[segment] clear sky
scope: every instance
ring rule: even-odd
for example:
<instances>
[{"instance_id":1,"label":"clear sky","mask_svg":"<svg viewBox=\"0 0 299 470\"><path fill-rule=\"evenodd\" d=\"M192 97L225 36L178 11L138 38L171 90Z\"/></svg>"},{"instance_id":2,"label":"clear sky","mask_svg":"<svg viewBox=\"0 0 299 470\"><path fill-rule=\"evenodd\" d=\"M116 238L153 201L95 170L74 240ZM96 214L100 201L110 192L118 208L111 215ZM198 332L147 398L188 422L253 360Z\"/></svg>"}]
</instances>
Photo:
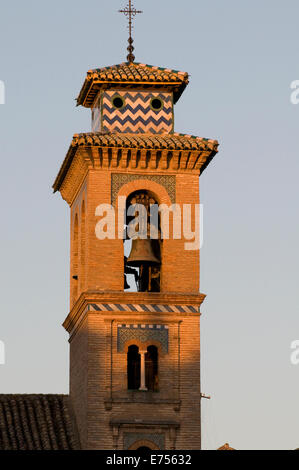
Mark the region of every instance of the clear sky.
<instances>
[{"instance_id":1,"label":"clear sky","mask_svg":"<svg viewBox=\"0 0 299 470\"><path fill-rule=\"evenodd\" d=\"M203 402L203 448L214 449L228 441L236 449L291 449L299 446L299 367L290 364L290 343L299 337L298 293L299 237L298 200L298 147L299 107L290 103L290 83L299 78L298 0L190 0L183 2L176 0L135 0L136 6L145 12L137 18L135 30L136 61L190 72L190 84L176 107L176 131L220 140L220 152L201 178L201 201L204 205L204 244L201 257L201 290L208 295L202 309L202 392L212 395L212 400ZM61 325L68 312L69 209L59 195L53 195L51 187L74 133L90 131L90 110L75 107L75 100L88 69L121 63L125 60L127 35L125 18L116 11L126 5L126 0L53 0L1 1L0 30L0 78L6 85L6 105L0 105L1 181L1 258L0 339L6 343L7 362L0 368L0 393L68 393L68 338Z\"/></svg>"}]
</instances>

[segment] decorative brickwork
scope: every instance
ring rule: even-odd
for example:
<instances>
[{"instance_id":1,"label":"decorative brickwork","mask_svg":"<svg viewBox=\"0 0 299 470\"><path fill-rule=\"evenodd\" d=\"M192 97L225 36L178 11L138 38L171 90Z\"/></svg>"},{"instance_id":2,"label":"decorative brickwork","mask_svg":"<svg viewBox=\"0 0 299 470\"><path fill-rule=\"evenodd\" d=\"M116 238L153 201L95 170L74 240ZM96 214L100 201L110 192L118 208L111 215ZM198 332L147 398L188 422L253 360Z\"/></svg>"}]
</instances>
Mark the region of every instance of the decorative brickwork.
<instances>
[{"instance_id":1,"label":"decorative brickwork","mask_svg":"<svg viewBox=\"0 0 299 470\"><path fill-rule=\"evenodd\" d=\"M121 187L126 184L138 180L146 180L153 181L161 185L166 189L168 193L172 203L174 204L176 200L176 177L172 175L153 175L127 174L117 173L111 175L111 200L113 205L114 205L118 194Z\"/></svg>"},{"instance_id":2,"label":"decorative brickwork","mask_svg":"<svg viewBox=\"0 0 299 470\"><path fill-rule=\"evenodd\" d=\"M68 179L68 184L72 189L74 195L82 181L82 170L78 176L74 171L76 159L78 154L85 167L85 176L88 169L110 169L114 172L116 168L142 171L145 176L148 169L152 172L158 170L163 173L170 171L174 173L193 173L197 175L201 174L218 152L218 142L214 140L201 138L189 135L177 134L154 134L102 133L93 133L75 134L63 163L53 185L54 192L64 189L64 181ZM69 197L64 197L70 204Z\"/></svg>"},{"instance_id":3,"label":"decorative brickwork","mask_svg":"<svg viewBox=\"0 0 299 470\"><path fill-rule=\"evenodd\" d=\"M141 325L140 324L130 325L123 324L118 326L118 333L117 344L118 352L124 352L124 349L126 342L136 340L141 343L146 343L152 341L160 343L162 348L163 352L168 353L168 326L162 325L153 324Z\"/></svg>"},{"instance_id":4,"label":"decorative brickwork","mask_svg":"<svg viewBox=\"0 0 299 470\"><path fill-rule=\"evenodd\" d=\"M93 131L133 133L145 133L150 132L155 134L170 133L173 129L173 105L171 93L161 93L137 92L132 91L126 92L120 90L108 91L103 93L102 100L102 110L101 108L102 124L97 126L93 125ZM119 99L124 104L120 108L114 107L114 100ZM161 105L161 109L155 110L152 104L157 100Z\"/></svg>"},{"instance_id":5,"label":"decorative brickwork","mask_svg":"<svg viewBox=\"0 0 299 470\"><path fill-rule=\"evenodd\" d=\"M173 305L151 304L89 304L87 308L88 311L117 312L141 312L148 313L146 312L161 313L168 313L172 312L177 313L199 313L199 306L183 305Z\"/></svg>"}]
</instances>

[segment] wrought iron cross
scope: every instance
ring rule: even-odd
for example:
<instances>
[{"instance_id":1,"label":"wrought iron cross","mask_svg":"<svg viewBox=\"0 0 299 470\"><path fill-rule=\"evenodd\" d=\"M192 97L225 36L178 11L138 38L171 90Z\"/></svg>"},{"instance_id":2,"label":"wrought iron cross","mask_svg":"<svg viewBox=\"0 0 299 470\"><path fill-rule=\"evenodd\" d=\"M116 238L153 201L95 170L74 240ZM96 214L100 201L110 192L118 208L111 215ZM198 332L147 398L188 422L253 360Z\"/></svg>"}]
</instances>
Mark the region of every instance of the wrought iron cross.
<instances>
[{"instance_id":1,"label":"wrought iron cross","mask_svg":"<svg viewBox=\"0 0 299 470\"><path fill-rule=\"evenodd\" d=\"M136 10L132 3L132 0L129 0L129 1L128 5L123 9L125 10L119 10L119 12L124 14L127 18L128 16L129 23L128 27L129 31L129 37L128 41L129 45L127 49L129 53L127 57L127 59L130 63L134 62L135 58L134 54L133 53L134 50L132 34L133 24L133 20L136 15L136 14L143 13L142 11Z\"/></svg>"}]
</instances>

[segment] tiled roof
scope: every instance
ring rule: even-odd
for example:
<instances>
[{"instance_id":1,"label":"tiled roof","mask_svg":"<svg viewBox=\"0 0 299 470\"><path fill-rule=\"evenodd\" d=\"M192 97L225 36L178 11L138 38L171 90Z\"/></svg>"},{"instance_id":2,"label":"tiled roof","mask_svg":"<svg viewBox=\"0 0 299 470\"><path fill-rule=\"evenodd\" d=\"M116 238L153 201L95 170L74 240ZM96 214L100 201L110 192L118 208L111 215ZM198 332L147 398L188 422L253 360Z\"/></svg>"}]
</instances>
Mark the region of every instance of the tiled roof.
<instances>
[{"instance_id":1,"label":"tiled roof","mask_svg":"<svg viewBox=\"0 0 299 470\"><path fill-rule=\"evenodd\" d=\"M68 396L62 395L0 395L0 450L74 450L79 448L75 430L73 426Z\"/></svg>"},{"instance_id":2,"label":"tiled roof","mask_svg":"<svg viewBox=\"0 0 299 470\"><path fill-rule=\"evenodd\" d=\"M211 140L194 136L176 133L170 134L148 134L106 133L84 133L80 134L75 134L71 145L72 147L83 146L119 147L126 148L162 149L177 150L217 150L218 144L217 140Z\"/></svg>"},{"instance_id":3,"label":"tiled roof","mask_svg":"<svg viewBox=\"0 0 299 470\"><path fill-rule=\"evenodd\" d=\"M131 148L160 150L167 149L171 151L177 150L181 151L185 150L194 151L205 151L210 152L210 157L206 164L214 157L218 150L218 141L189 135L175 133L171 134L152 134L104 133L82 133L80 134L75 134L65 159L53 185L54 192L59 190L75 156L78 147L105 147ZM205 167L200 170L203 171Z\"/></svg>"},{"instance_id":4,"label":"tiled roof","mask_svg":"<svg viewBox=\"0 0 299 470\"><path fill-rule=\"evenodd\" d=\"M216 450L224 451L222 450L226 451L229 450L227 451L232 451L236 449L231 448L229 444L227 443L225 444Z\"/></svg>"},{"instance_id":5,"label":"tiled roof","mask_svg":"<svg viewBox=\"0 0 299 470\"><path fill-rule=\"evenodd\" d=\"M168 87L174 90L174 102L177 102L188 83L188 73L153 66L145 64L135 63L123 63L118 65L97 69L89 70L84 83L77 100L77 105L82 105L86 107L91 107L99 90L105 86L107 88L114 86L131 87L135 85L147 88Z\"/></svg>"}]
</instances>

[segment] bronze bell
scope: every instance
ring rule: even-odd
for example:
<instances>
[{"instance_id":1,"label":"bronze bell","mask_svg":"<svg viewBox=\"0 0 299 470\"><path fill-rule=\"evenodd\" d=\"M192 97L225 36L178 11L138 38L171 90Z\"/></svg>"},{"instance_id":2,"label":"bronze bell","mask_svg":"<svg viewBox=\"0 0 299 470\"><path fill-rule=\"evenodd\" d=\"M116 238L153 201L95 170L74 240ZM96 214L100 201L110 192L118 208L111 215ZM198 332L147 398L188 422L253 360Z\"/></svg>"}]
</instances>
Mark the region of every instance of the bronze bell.
<instances>
[{"instance_id":1,"label":"bronze bell","mask_svg":"<svg viewBox=\"0 0 299 470\"><path fill-rule=\"evenodd\" d=\"M139 267L145 264L151 265L160 264L160 260L155 256L152 244L152 240L148 239L132 239L132 247L131 252L127 260L127 265L132 266Z\"/></svg>"}]
</instances>

